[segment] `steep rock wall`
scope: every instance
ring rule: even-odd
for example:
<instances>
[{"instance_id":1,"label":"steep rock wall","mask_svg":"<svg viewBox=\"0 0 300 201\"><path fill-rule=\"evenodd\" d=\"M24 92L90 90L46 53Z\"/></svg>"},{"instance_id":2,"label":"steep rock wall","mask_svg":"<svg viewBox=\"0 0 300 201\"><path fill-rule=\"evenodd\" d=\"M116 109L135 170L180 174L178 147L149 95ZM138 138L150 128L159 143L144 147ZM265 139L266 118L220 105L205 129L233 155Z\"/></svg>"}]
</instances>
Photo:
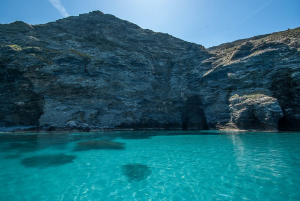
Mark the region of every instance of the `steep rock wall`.
<instances>
[{"instance_id":1,"label":"steep rock wall","mask_svg":"<svg viewBox=\"0 0 300 201\"><path fill-rule=\"evenodd\" d=\"M201 67L201 61L207 59L210 55L202 46L186 42L166 34L156 33L149 30L144 30L133 24L119 19L98 11L76 17L71 17L43 25L33 26L20 22L0 26L2 38L0 51L2 64L1 75L6 80L13 77L10 97L17 96L13 99L9 99L7 95L2 96L1 104L4 111L12 110L19 114L19 101L36 108L34 112L30 109L24 113L29 114L35 119L31 121L21 121L22 118L10 118L4 112L0 121L4 126L17 125L49 125L61 127L70 121L85 123L98 128L128 128L207 129L206 121L199 97L199 76L205 73L205 66ZM20 80L27 80L30 93L16 96L23 89L16 83ZM3 91L8 90L8 86L3 86ZM18 71L18 75L12 75L14 71ZM41 101L37 105L34 101Z\"/></svg>"},{"instance_id":2,"label":"steep rock wall","mask_svg":"<svg viewBox=\"0 0 300 201\"><path fill-rule=\"evenodd\" d=\"M300 105L299 96L300 83L299 58L299 29L256 37L225 44L207 50L202 46L184 41L169 35L145 30L129 22L97 11L75 17L70 17L42 25L29 25L23 22L0 25L0 75L1 79L0 94L0 127L20 126L61 127L73 124L72 122L88 125L93 128L151 128L180 129L220 129L299 130Z\"/></svg>"},{"instance_id":3,"label":"steep rock wall","mask_svg":"<svg viewBox=\"0 0 300 201\"><path fill-rule=\"evenodd\" d=\"M297 29L280 32L262 37L251 38L240 43L240 41L229 43L227 47L223 45L209 50L216 55L205 62L211 62L212 68L204 75L201 85L204 86L201 93L205 100L204 106L208 124L212 128L237 129L280 130L300 130L299 121L300 110L299 106L300 94L299 76L300 64L300 36L300 28ZM221 119L218 115L222 115Z\"/></svg>"}]
</instances>

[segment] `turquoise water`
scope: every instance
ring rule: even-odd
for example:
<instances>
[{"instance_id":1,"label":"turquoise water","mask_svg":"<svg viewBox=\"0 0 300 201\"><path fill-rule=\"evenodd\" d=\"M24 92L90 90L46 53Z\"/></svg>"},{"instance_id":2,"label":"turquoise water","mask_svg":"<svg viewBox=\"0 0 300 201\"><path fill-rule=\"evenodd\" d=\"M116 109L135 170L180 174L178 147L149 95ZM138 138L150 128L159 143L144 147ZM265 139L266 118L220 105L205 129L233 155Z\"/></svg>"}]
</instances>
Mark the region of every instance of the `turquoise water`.
<instances>
[{"instance_id":1,"label":"turquoise water","mask_svg":"<svg viewBox=\"0 0 300 201\"><path fill-rule=\"evenodd\" d=\"M300 200L300 133L250 133L202 132L198 131L180 132L131 132L118 132L81 133L65 134L0 134L0 200L6 201L25 200L47 200L51 201L62 200L162 200L185 200L189 201L196 200Z\"/></svg>"}]
</instances>

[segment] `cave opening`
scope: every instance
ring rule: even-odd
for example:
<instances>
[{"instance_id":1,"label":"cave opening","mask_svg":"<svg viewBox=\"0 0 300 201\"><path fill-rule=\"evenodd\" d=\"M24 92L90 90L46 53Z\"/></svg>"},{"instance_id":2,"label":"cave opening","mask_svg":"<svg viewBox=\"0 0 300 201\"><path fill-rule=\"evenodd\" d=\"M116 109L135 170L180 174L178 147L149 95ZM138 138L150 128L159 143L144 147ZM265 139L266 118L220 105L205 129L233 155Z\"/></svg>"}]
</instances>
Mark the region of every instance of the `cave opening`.
<instances>
[{"instance_id":1,"label":"cave opening","mask_svg":"<svg viewBox=\"0 0 300 201\"><path fill-rule=\"evenodd\" d=\"M289 125L290 123L286 117L287 116L284 116L278 120L278 130L281 131L285 131L290 130L289 127Z\"/></svg>"},{"instance_id":2,"label":"cave opening","mask_svg":"<svg viewBox=\"0 0 300 201\"><path fill-rule=\"evenodd\" d=\"M188 122L187 117L185 117L182 123L182 130L187 130L188 128Z\"/></svg>"},{"instance_id":3,"label":"cave opening","mask_svg":"<svg viewBox=\"0 0 300 201\"><path fill-rule=\"evenodd\" d=\"M209 130L209 127L207 123L206 119L201 98L198 96L191 96L186 100L185 105L181 108L181 120L182 130Z\"/></svg>"}]
</instances>

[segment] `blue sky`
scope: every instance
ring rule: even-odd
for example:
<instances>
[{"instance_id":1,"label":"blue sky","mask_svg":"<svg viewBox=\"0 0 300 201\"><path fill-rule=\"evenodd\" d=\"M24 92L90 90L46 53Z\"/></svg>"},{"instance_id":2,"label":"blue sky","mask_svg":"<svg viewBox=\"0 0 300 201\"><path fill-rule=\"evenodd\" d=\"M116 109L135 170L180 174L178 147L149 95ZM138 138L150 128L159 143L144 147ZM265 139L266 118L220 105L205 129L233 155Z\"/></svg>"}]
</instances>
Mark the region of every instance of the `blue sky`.
<instances>
[{"instance_id":1,"label":"blue sky","mask_svg":"<svg viewBox=\"0 0 300 201\"><path fill-rule=\"evenodd\" d=\"M235 40L284 30L288 28L295 28L300 26L300 0L0 0L0 23L10 23L19 20L31 24L40 24L59 19L68 16L73 16L95 10L99 10L105 13L112 14L119 18L132 22L143 28L152 30L158 32L168 33L184 40L200 44L208 47Z\"/></svg>"}]
</instances>

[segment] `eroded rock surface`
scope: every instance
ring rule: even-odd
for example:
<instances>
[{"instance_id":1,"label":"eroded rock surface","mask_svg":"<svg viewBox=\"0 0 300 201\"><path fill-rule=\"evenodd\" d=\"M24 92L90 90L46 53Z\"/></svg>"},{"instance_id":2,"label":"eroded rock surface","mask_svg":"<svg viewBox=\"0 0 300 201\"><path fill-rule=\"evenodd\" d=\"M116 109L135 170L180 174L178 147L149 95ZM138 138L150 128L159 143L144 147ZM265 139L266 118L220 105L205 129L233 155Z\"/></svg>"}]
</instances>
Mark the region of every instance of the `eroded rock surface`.
<instances>
[{"instance_id":1,"label":"eroded rock surface","mask_svg":"<svg viewBox=\"0 0 300 201\"><path fill-rule=\"evenodd\" d=\"M98 11L67 18L41 25L31 25L21 22L0 25L0 127L27 126L34 126L54 131L58 128L74 128L85 131L95 128L134 128L197 129L247 129L270 130L299 130L300 107L299 94L300 85L299 56L299 28L292 30L236 41L206 50L203 46L183 41L170 35L142 29L136 25ZM262 97L257 99L248 97Z\"/></svg>"},{"instance_id":2,"label":"eroded rock surface","mask_svg":"<svg viewBox=\"0 0 300 201\"><path fill-rule=\"evenodd\" d=\"M202 88L201 92L208 124L210 128L237 129L276 130L300 130L299 118L300 110L299 106L300 94L299 76L300 64L300 28L295 29L233 42L209 49L215 56L204 62L211 62L212 69L205 74L201 82Z\"/></svg>"},{"instance_id":3,"label":"eroded rock surface","mask_svg":"<svg viewBox=\"0 0 300 201\"><path fill-rule=\"evenodd\" d=\"M1 63L1 80L4 84L1 88L1 116L0 121L3 126L28 125L50 125L62 128L68 122L73 121L103 128L189 128L202 129L207 128L203 111L199 99L198 80L201 74L205 74L205 66L201 67L201 61L208 59L210 54L202 46L186 42L166 34L158 33L143 29L129 22L121 20L113 16L98 11L76 17L70 17L43 25L29 25L22 22L0 25L1 39L0 59Z\"/></svg>"},{"instance_id":4,"label":"eroded rock surface","mask_svg":"<svg viewBox=\"0 0 300 201\"><path fill-rule=\"evenodd\" d=\"M261 130L272 130L276 129L279 119L283 117L283 114L279 105L277 99L263 94L253 94L240 96L236 94L229 99L229 108L231 115L231 123L237 127L235 128L242 129L247 129L251 128Z\"/></svg>"}]
</instances>

